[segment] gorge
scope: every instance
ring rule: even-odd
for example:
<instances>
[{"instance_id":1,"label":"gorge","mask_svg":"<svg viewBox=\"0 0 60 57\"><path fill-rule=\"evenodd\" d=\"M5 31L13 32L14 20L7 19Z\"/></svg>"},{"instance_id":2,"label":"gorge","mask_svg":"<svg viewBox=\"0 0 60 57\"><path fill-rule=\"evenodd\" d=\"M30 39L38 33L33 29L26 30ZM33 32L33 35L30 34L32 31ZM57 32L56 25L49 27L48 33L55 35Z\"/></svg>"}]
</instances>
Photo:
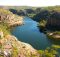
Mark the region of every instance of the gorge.
<instances>
[{"instance_id":1,"label":"gorge","mask_svg":"<svg viewBox=\"0 0 60 57\"><path fill-rule=\"evenodd\" d=\"M40 18L39 20L37 19L35 20L34 18L30 18L26 15L27 16L22 16L14 14L11 12L5 10L0 10L1 11L2 11L2 14L0 14L0 23L1 21L0 26L0 37L1 35L0 39L1 45L0 43L1 50L2 50L4 51L0 53L3 53L3 57L5 54L5 52L10 55L12 55L12 57L18 57L16 56L20 57L18 56L23 57L57 57L58 56L59 57L60 55L60 50L58 54L56 51L56 50L60 49L60 45L59 47L60 43L59 41L54 41L56 40L49 39L49 37L47 37L47 35L40 31L41 27L39 26L38 28L38 25L41 25L42 22L42 24L44 27L46 23L43 18L47 18L48 12L46 11L40 11L40 14L38 10L38 13L37 18L39 14L39 18L41 17L42 19L41 20L43 20L43 24L42 21L40 24L39 21L40 23ZM36 18L35 14L34 17ZM9 52L11 51L14 53ZM32 14L31 16L33 17ZM8 12L10 13L6 13Z\"/></svg>"}]
</instances>

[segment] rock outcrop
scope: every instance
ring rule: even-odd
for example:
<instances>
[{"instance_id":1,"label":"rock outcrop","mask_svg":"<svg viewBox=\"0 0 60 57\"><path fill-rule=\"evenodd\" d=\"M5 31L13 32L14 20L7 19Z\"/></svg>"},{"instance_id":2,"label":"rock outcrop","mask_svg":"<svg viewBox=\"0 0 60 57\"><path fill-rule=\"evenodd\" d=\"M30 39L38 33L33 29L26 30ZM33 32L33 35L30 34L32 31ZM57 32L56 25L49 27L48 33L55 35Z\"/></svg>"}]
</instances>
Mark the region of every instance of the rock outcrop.
<instances>
[{"instance_id":1,"label":"rock outcrop","mask_svg":"<svg viewBox=\"0 0 60 57\"><path fill-rule=\"evenodd\" d=\"M7 10L3 9L0 8L0 22L2 22L6 23L10 26L20 25L23 24L23 17L21 16L16 15L11 12Z\"/></svg>"},{"instance_id":2,"label":"rock outcrop","mask_svg":"<svg viewBox=\"0 0 60 57\"><path fill-rule=\"evenodd\" d=\"M39 57L40 56L36 49L33 48L30 44L19 41L15 36L11 35L6 35L6 36L0 39L0 56L6 57L10 57L8 56L13 57Z\"/></svg>"}]
</instances>

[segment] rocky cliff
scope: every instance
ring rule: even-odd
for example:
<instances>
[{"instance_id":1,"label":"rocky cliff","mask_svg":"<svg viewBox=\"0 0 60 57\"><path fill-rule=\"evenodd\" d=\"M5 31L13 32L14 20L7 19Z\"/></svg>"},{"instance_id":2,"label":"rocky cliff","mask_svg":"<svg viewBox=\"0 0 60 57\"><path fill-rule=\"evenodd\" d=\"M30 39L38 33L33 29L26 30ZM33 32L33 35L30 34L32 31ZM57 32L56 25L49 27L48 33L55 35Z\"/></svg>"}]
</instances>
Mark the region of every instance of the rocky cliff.
<instances>
[{"instance_id":1,"label":"rocky cliff","mask_svg":"<svg viewBox=\"0 0 60 57\"><path fill-rule=\"evenodd\" d=\"M23 17L21 16L16 15L11 12L7 10L3 9L0 8L0 22L2 22L6 23L10 26L20 25L23 24Z\"/></svg>"}]
</instances>

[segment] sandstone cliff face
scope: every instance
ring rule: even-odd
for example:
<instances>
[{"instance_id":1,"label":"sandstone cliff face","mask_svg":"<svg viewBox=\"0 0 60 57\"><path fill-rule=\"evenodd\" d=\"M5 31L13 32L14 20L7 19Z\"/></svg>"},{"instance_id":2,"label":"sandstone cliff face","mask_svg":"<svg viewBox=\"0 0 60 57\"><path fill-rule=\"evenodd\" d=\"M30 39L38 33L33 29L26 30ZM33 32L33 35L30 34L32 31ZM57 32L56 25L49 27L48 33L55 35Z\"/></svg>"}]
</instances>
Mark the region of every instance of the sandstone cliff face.
<instances>
[{"instance_id":1,"label":"sandstone cliff face","mask_svg":"<svg viewBox=\"0 0 60 57\"><path fill-rule=\"evenodd\" d=\"M20 25L23 24L23 17L21 16L16 15L9 11L8 10L0 9L0 22L2 22L6 23L10 26Z\"/></svg>"}]
</instances>

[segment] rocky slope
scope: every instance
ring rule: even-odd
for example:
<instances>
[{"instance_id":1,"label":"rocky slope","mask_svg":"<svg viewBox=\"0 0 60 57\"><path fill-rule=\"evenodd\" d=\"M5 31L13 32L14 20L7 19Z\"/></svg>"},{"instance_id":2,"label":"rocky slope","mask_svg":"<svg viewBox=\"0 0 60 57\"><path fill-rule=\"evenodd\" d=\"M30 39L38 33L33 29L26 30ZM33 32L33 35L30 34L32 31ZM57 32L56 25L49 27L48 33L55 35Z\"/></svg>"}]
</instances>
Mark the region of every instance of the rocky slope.
<instances>
[{"instance_id":1,"label":"rocky slope","mask_svg":"<svg viewBox=\"0 0 60 57\"><path fill-rule=\"evenodd\" d=\"M2 36L3 32L0 32L0 37L1 35L0 42L0 56L5 57L10 57L8 56L13 57L39 57L40 56L37 51L38 50L35 50L32 46L27 43L22 42L18 40L15 36L11 35L6 35L4 38L3 34Z\"/></svg>"}]
</instances>

